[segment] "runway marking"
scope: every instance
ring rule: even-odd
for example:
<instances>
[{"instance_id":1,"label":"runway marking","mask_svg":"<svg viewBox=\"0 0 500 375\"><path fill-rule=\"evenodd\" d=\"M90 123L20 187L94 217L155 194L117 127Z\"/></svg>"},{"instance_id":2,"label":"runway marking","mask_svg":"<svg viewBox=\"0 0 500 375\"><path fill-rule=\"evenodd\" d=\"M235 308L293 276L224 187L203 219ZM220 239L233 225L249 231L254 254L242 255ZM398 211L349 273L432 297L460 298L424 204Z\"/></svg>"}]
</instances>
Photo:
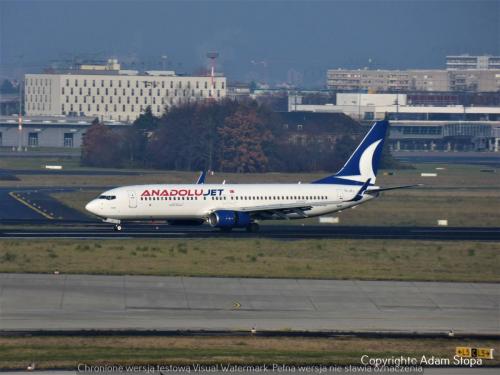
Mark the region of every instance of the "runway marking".
<instances>
[{"instance_id":1,"label":"runway marking","mask_svg":"<svg viewBox=\"0 0 500 375\"><path fill-rule=\"evenodd\" d=\"M237 302L233 302L233 309L239 310L241 307L241 303L240 303L236 301Z\"/></svg>"},{"instance_id":2,"label":"runway marking","mask_svg":"<svg viewBox=\"0 0 500 375\"><path fill-rule=\"evenodd\" d=\"M25 200L18 196L17 195L15 192L9 192L9 196L10 196L15 199L19 202L23 204L48 219L52 220L55 218L45 212L44 212L40 209L36 208L35 205L33 205L29 203Z\"/></svg>"}]
</instances>

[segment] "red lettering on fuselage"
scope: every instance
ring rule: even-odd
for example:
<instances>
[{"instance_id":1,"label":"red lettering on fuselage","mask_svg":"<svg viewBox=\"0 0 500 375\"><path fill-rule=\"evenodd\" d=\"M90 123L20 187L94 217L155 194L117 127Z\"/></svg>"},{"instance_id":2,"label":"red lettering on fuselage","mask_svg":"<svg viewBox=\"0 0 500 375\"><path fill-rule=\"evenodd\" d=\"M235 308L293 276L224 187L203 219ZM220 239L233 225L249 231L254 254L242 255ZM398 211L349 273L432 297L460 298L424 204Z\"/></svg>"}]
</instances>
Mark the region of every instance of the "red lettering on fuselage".
<instances>
[{"instance_id":1,"label":"red lettering on fuselage","mask_svg":"<svg viewBox=\"0 0 500 375\"><path fill-rule=\"evenodd\" d=\"M142 196L202 196L204 192L203 189L193 189L195 190L189 189L169 189L171 190L165 189L161 190L157 189L153 189L151 190L144 190L141 195Z\"/></svg>"}]
</instances>

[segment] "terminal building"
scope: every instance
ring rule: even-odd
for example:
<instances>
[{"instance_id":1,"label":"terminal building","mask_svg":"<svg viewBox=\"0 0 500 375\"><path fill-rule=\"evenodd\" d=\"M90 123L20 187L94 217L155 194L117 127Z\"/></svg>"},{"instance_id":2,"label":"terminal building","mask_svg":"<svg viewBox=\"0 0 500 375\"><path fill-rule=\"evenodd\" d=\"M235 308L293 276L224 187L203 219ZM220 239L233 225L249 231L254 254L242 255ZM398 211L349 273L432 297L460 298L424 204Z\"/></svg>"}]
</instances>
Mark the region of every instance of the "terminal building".
<instances>
[{"instance_id":1,"label":"terminal building","mask_svg":"<svg viewBox=\"0 0 500 375\"><path fill-rule=\"evenodd\" d=\"M154 115L159 116L169 107L191 101L204 100L216 100L226 97L226 78L220 75L208 76L190 76L178 75L173 71L148 71L141 73L135 70L122 70L117 60L111 59L106 64L98 65L80 64L76 69L48 72L41 74L26 74L24 95L25 103L25 111L28 116L74 116L98 118L102 121L132 122L150 105Z\"/></svg>"},{"instance_id":2,"label":"terminal building","mask_svg":"<svg viewBox=\"0 0 500 375\"><path fill-rule=\"evenodd\" d=\"M387 117L391 120L391 128L389 138L389 144L392 149L398 151L406 150L447 151L485 151L500 152L500 107L490 107L456 105L436 106L410 105L408 94L381 94L337 93L335 104L310 105L301 103L301 97L296 95L289 96L289 111L305 111L316 112L343 113L364 123L368 123Z\"/></svg>"}]
</instances>

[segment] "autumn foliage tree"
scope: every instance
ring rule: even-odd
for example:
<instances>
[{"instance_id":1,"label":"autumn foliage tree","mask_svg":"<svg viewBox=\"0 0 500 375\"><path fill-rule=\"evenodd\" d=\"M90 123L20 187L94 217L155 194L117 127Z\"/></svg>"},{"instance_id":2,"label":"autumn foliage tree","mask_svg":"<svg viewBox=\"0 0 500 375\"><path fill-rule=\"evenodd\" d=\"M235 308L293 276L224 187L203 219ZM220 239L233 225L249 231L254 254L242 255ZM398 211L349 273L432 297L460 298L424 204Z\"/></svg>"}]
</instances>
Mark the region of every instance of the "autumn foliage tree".
<instances>
[{"instance_id":1,"label":"autumn foliage tree","mask_svg":"<svg viewBox=\"0 0 500 375\"><path fill-rule=\"evenodd\" d=\"M81 162L83 166L102 167L121 167L123 163L123 137L119 134L110 129L110 127L101 123L96 119L88 129L83 138Z\"/></svg>"},{"instance_id":2,"label":"autumn foliage tree","mask_svg":"<svg viewBox=\"0 0 500 375\"><path fill-rule=\"evenodd\" d=\"M194 102L169 108L160 118L154 116L149 108L131 126L120 133L96 121L89 129L83 141L82 164L90 166L111 167L149 167L174 170L213 170L238 173L275 171L298 172L323 171L333 172L339 169L353 151L366 130L347 116L307 113L275 113L267 105L252 101L235 101L227 100ZM385 150L383 160L386 166L394 159Z\"/></svg>"},{"instance_id":3,"label":"autumn foliage tree","mask_svg":"<svg viewBox=\"0 0 500 375\"><path fill-rule=\"evenodd\" d=\"M220 156L220 169L223 171L234 171L239 173L246 172L258 172L267 171L269 164L269 159L265 151L265 144L270 143L273 139L273 134L255 108L248 108L242 107L224 120L223 126L218 129L218 134L220 138L221 155Z\"/></svg>"}]
</instances>

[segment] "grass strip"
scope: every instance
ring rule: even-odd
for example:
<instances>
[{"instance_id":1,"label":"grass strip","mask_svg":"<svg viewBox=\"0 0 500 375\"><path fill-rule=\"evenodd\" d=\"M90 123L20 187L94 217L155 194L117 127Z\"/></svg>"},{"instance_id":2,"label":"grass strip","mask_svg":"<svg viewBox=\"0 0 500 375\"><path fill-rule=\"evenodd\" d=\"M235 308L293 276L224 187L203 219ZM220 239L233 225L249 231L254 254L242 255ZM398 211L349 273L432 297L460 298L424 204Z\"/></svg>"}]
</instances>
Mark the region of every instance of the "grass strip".
<instances>
[{"instance_id":1,"label":"grass strip","mask_svg":"<svg viewBox=\"0 0 500 375\"><path fill-rule=\"evenodd\" d=\"M205 364L251 364L336 365L359 365L361 356L365 354L373 358L383 358L405 356L414 357L420 360L423 355L430 357L448 358L453 362L456 346L462 346L494 348L496 353L500 347L499 342L494 340L442 339L400 339L334 338L272 338L250 337L143 337L112 336L112 337L0 337L0 369L22 369L34 362L38 368L76 368L78 364L97 365L113 364L129 365L136 364L182 365ZM484 361L484 365L495 366L500 364L498 359Z\"/></svg>"},{"instance_id":2,"label":"grass strip","mask_svg":"<svg viewBox=\"0 0 500 375\"><path fill-rule=\"evenodd\" d=\"M2 239L0 243L0 272L52 273L56 270L62 273L81 274L193 276L298 278L378 280L454 281L459 282L500 282L498 270L500 243L492 242L448 241L366 240L354 240L348 239L283 241L263 239L195 239L191 240L157 239L98 240L52 239L34 241L27 239Z\"/></svg>"}]
</instances>

